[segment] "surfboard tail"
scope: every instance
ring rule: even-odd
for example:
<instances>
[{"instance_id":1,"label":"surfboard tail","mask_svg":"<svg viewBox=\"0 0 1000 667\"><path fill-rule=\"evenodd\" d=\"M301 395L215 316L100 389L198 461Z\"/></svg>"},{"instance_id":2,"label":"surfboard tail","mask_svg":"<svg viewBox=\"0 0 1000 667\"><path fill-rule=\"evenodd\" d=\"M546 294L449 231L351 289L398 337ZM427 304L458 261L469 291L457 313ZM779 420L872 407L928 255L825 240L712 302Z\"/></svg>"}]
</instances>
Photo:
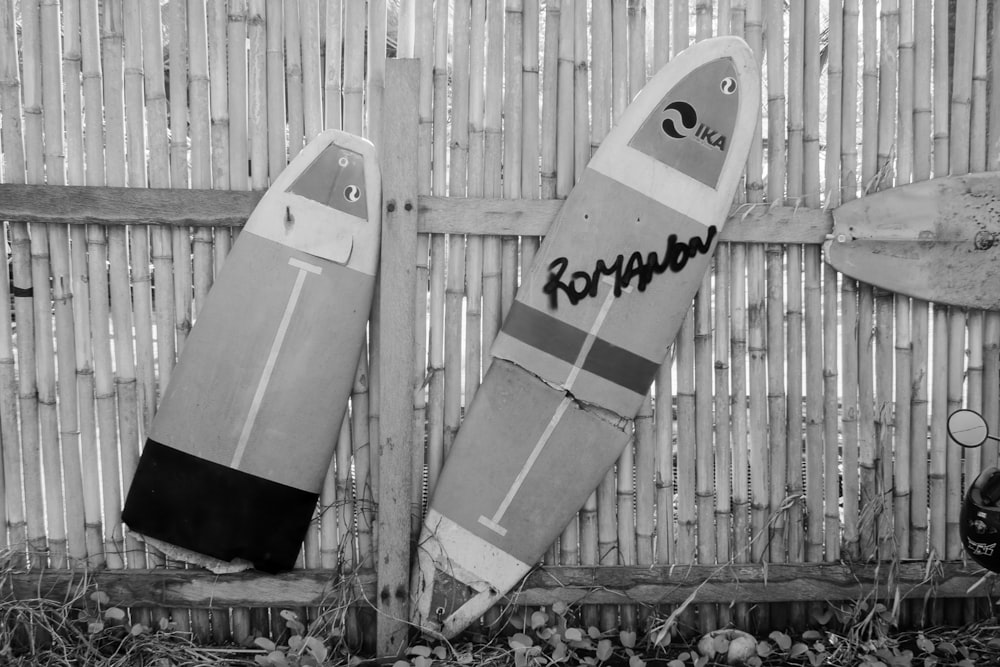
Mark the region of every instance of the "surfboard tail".
<instances>
[{"instance_id":1,"label":"surfboard tail","mask_svg":"<svg viewBox=\"0 0 1000 667\"><path fill-rule=\"evenodd\" d=\"M417 550L417 564L413 571L411 593L412 622L425 632L448 639L453 637L473 623L492 607L531 570L531 566L490 544L436 511L431 509L426 516Z\"/></svg>"}]
</instances>

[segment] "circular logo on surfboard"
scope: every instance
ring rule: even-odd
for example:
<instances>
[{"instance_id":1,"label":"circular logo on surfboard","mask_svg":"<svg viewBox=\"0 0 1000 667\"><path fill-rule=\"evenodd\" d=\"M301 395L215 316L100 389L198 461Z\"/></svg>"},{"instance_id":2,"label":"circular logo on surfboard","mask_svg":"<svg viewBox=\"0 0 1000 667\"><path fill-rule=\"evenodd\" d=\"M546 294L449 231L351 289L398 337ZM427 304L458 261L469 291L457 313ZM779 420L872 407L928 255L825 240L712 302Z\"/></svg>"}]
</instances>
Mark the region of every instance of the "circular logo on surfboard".
<instances>
[{"instance_id":1,"label":"circular logo on surfboard","mask_svg":"<svg viewBox=\"0 0 1000 667\"><path fill-rule=\"evenodd\" d=\"M356 185L348 185L344 191L344 197L348 202L353 203L357 202L361 196L361 189Z\"/></svg>"},{"instance_id":2,"label":"circular logo on surfboard","mask_svg":"<svg viewBox=\"0 0 1000 667\"><path fill-rule=\"evenodd\" d=\"M697 114L693 106L686 102L682 101L676 101L669 104L663 111L669 113L662 122L662 129L669 136L676 139L681 139L687 136L697 126Z\"/></svg>"},{"instance_id":3,"label":"circular logo on surfboard","mask_svg":"<svg viewBox=\"0 0 1000 667\"><path fill-rule=\"evenodd\" d=\"M723 93L727 95L733 94L737 89L737 80L733 77L730 76L723 79L720 84L720 88Z\"/></svg>"}]
</instances>

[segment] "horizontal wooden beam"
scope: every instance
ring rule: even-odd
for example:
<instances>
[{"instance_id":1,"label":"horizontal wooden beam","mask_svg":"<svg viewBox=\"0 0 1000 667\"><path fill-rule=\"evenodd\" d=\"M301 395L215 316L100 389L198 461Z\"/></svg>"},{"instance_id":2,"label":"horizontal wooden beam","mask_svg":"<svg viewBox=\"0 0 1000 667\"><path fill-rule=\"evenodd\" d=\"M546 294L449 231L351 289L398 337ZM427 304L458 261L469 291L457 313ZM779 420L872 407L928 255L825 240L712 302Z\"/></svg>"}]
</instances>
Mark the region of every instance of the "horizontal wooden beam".
<instances>
[{"instance_id":1,"label":"horizontal wooden beam","mask_svg":"<svg viewBox=\"0 0 1000 667\"><path fill-rule=\"evenodd\" d=\"M957 561L936 563L931 569L924 561L908 561L895 564L800 563L793 564L685 565L642 567L543 567L530 574L509 598L514 605L548 606L560 601L569 604L681 604L688 600L707 603L859 600L876 593L883 599L893 598L897 592L906 599L983 597L996 595L996 577L983 581L984 570ZM375 602L375 575L367 572L341 577L331 570L300 570L278 575L267 575L254 571L218 576L203 570L160 569L152 570L105 570L89 572L54 570L8 573L2 591L19 600L41 598L62 601L74 600L96 589L106 593L112 605L201 608L330 606Z\"/></svg>"},{"instance_id":2,"label":"horizontal wooden beam","mask_svg":"<svg viewBox=\"0 0 1000 667\"><path fill-rule=\"evenodd\" d=\"M123 225L128 224L149 224L179 226L242 226L264 193L249 191L0 184L0 220L35 223L89 224ZM520 236L544 236L562 205L562 200L474 199L447 197L419 197L418 233L490 234ZM782 206L744 205L731 215L720 236L723 241L786 244L820 244L833 229L830 211Z\"/></svg>"}]
</instances>

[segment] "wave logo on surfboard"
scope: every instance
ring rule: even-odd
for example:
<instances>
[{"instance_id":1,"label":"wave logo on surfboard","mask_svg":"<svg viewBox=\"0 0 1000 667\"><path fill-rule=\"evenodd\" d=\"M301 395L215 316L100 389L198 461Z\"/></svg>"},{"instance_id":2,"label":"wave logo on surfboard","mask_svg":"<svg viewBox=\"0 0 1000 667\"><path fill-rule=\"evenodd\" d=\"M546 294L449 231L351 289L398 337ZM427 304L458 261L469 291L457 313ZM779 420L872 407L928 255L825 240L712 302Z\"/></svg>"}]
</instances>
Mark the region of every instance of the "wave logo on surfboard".
<instances>
[{"instance_id":1,"label":"wave logo on surfboard","mask_svg":"<svg viewBox=\"0 0 1000 667\"><path fill-rule=\"evenodd\" d=\"M664 119L661 125L664 133L675 139L684 139L691 135L691 131L694 130L694 138L710 148L725 151L727 140L726 136L703 123L699 123L697 112L692 105L684 101L674 101L663 110L668 114ZM675 120L679 120L681 124L676 123Z\"/></svg>"},{"instance_id":2,"label":"wave logo on surfboard","mask_svg":"<svg viewBox=\"0 0 1000 667\"><path fill-rule=\"evenodd\" d=\"M629 146L712 188L716 188L728 151L728 146L733 133L741 93L732 59L722 58L700 68L696 76L689 75L677 83L657 105L628 142ZM706 81L716 82L706 86Z\"/></svg>"}]
</instances>

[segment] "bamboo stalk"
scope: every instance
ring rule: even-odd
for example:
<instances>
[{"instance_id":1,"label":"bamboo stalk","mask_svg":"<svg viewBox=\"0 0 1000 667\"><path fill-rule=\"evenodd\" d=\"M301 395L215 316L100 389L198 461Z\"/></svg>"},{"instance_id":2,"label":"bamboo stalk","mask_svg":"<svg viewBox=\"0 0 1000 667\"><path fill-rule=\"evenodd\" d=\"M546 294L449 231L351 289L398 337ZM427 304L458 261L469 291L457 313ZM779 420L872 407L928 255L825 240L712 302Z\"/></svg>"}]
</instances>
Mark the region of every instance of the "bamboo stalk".
<instances>
[{"instance_id":1,"label":"bamboo stalk","mask_svg":"<svg viewBox=\"0 0 1000 667\"><path fill-rule=\"evenodd\" d=\"M433 492L444 458L444 330L446 275L446 237L440 233L430 236L430 274L427 334L428 346L426 375L427 393L427 458L428 496ZM446 189L445 179L447 141L445 116L447 95L447 16L442 20L441 11L447 11L447 6L439 3L436 9L439 15L435 18L429 10L417 16L424 18L423 25L417 27L422 33L433 37L433 41L423 42L422 62L426 62L425 82L430 84L428 92L421 94L421 141L426 144L424 150L432 156L431 169L421 181L429 188L426 192L443 195Z\"/></svg>"},{"instance_id":2,"label":"bamboo stalk","mask_svg":"<svg viewBox=\"0 0 1000 667\"><path fill-rule=\"evenodd\" d=\"M785 106L785 79L783 49L784 20L782 3L771 1L767 5L765 33L767 38L768 116L768 200L783 201L787 168L787 144L784 133L787 124ZM780 245L771 244L766 247L766 323L767 419L773 424L787 424L785 397L785 340L783 302L784 264L784 251ZM784 428L770 428L768 432L771 478L769 482L769 508L774 514L770 520L770 547L769 560L779 562L786 561L785 527L787 515L777 509L782 507L785 492L784 481L787 476L787 434ZM782 610L774 609L773 613L780 614ZM800 147L795 151L800 154Z\"/></svg>"},{"instance_id":3,"label":"bamboo stalk","mask_svg":"<svg viewBox=\"0 0 1000 667\"><path fill-rule=\"evenodd\" d=\"M321 56L321 31L323 24L321 19L320 4L318 0L300 0L298 11L301 49L301 71L303 95L303 123L304 139L307 144L323 129L323 113Z\"/></svg>"},{"instance_id":4,"label":"bamboo stalk","mask_svg":"<svg viewBox=\"0 0 1000 667\"><path fill-rule=\"evenodd\" d=\"M904 558L910 555L910 498L912 483L910 476L911 418L912 356L911 307L909 299L897 296L894 316L895 330L895 379L894 430L895 468L893 480L895 544L899 554ZM899 40L898 143L897 177L900 184L910 182L914 158L913 125L913 83L914 79L913 8L911 0L901 0L899 7Z\"/></svg>"},{"instance_id":5,"label":"bamboo stalk","mask_svg":"<svg viewBox=\"0 0 1000 667\"><path fill-rule=\"evenodd\" d=\"M932 75L934 84L932 109L933 115L933 172L935 176L945 176L949 170L949 129L950 125L949 114L950 69L949 6L948 0L935 0L933 10L933 68Z\"/></svg>"},{"instance_id":6,"label":"bamboo stalk","mask_svg":"<svg viewBox=\"0 0 1000 667\"><path fill-rule=\"evenodd\" d=\"M931 3L914 3L913 29L914 33L913 128L913 181L929 179L931 162L931 48L932 42ZM912 369L912 389L909 395L911 448L912 453L928 451L928 355L929 307L927 302L914 299L911 305ZM927 525L929 482L927 455L912 455L910 461L910 477L914 483L911 491L909 552L912 557L923 557L928 551L928 536Z\"/></svg>"},{"instance_id":7,"label":"bamboo stalk","mask_svg":"<svg viewBox=\"0 0 1000 667\"><path fill-rule=\"evenodd\" d=\"M186 16L190 115L190 181L193 188L221 187L221 183L213 183L213 155L217 152L228 157L224 142L228 137L223 123L228 124L228 108L225 90L226 75L224 70L218 73L218 81L210 75L210 67L221 61L224 66L225 32L225 14L221 17L214 15L221 8L209 7L206 16L206 4L197 0L188 0ZM194 230L190 251L192 257L192 295L181 300L178 335L178 354L182 350L183 344L192 322L205 299L213 278L212 243L212 229L207 228ZM194 637L206 642L210 634L210 618L207 610L190 609L190 628ZM213 44L209 45L209 26L211 22ZM180 285L177 290L180 294L184 287Z\"/></svg>"},{"instance_id":8,"label":"bamboo stalk","mask_svg":"<svg viewBox=\"0 0 1000 667\"><path fill-rule=\"evenodd\" d=\"M344 34L343 3L339 0L331 0L326 4L325 40L324 95L325 127L339 129L343 127L342 95L343 75L343 60L342 49ZM404 44L400 44L400 57L412 57L412 53L407 54L403 49Z\"/></svg>"},{"instance_id":9,"label":"bamboo stalk","mask_svg":"<svg viewBox=\"0 0 1000 667\"><path fill-rule=\"evenodd\" d=\"M524 9L522 51L522 144L521 193L523 197L530 199L538 199L540 195L539 174L540 138L540 90L539 75L540 33L539 0L524 0ZM539 244L538 237L521 237L521 265L528 268L533 264Z\"/></svg>"},{"instance_id":10,"label":"bamboo stalk","mask_svg":"<svg viewBox=\"0 0 1000 667\"><path fill-rule=\"evenodd\" d=\"M114 394L116 398L117 423L111 433L117 432L118 442L108 439L106 448L102 448L102 467L106 532L105 537L105 554L110 568L120 568L126 565L126 549L120 514L122 491L120 484L119 451L138 439L137 404L134 358L130 346L123 340L131 330L131 322L126 227L107 229L107 265L109 273L110 309L113 332L114 370ZM105 136L104 149L107 185L124 186L127 180L125 168L125 137L123 75L123 35L124 27L121 1L113 0L104 6L101 34Z\"/></svg>"},{"instance_id":11,"label":"bamboo stalk","mask_svg":"<svg viewBox=\"0 0 1000 667\"><path fill-rule=\"evenodd\" d=\"M87 291L86 228L75 224L69 228L70 245L69 252L70 275L69 292L72 296L72 316L76 367L74 371L75 394L77 409L67 422L61 423L61 430L70 432L64 441L72 443L75 438L79 445L78 449L65 455L71 469L75 460L79 471L79 479L65 478L68 493L78 483L83 514L79 528L84 535L80 553L88 560L102 560L99 468L97 464L96 429L94 408L93 365L90 343L90 321ZM62 75L66 113L65 141L66 165L66 183L73 185L85 185L85 156L83 128L81 6L74 0L63 6L63 48Z\"/></svg>"},{"instance_id":12,"label":"bamboo stalk","mask_svg":"<svg viewBox=\"0 0 1000 667\"><path fill-rule=\"evenodd\" d=\"M694 348L695 322L693 311L688 310L674 343L676 354L677 445L676 466L677 519L677 545L676 558L679 563L695 563L698 542L696 537L697 517L696 497L697 453L695 379L695 352Z\"/></svg>"},{"instance_id":13,"label":"bamboo stalk","mask_svg":"<svg viewBox=\"0 0 1000 667\"><path fill-rule=\"evenodd\" d=\"M628 65L628 52L627 7L625 2L612 2L611 16L612 44L612 125L617 123L629 102Z\"/></svg>"},{"instance_id":14,"label":"bamboo stalk","mask_svg":"<svg viewBox=\"0 0 1000 667\"><path fill-rule=\"evenodd\" d=\"M126 489L130 486L143 436L148 430L155 407L156 386L153 335L153 312L151 281L150 232L147 228L133 227L130 231L129 253L133 315L134 337L138 416L139 420L137 438L122 448L122 470ZM145 123L144 65L142 39L126 39L124 45L125 126L128 149L126 156L127 179L129 187L147 187L147 177ZM144 28L140 3L123 3L123 22L126 35L141 35ZM145 564L145 557L136 555L136 565ZM154 151L160 149L156 139L149 148ZM143 547L137 542L129 548L130 552ZM156 115L156 108L150 111Z\"/></svg>"},{"instance_id":15,"label":"bamboo stalk","mask_svg":"<svg viewBox=\"0 0 1000 667\"><path fill-rule=\"evenodd\" d=\"M690 18L690 11L689 0L677 0L673 3L672 30L672 55L675 56L686 48L690 42L689 28ZM750 0L751 6L759 0Z\"/></svg>"},{"instance_id":16,"label":"bamboo stalk","mask_svg":"<svg viewBox=\"0 0 1000 667\"><path fill-rule=\"evenodd\" d=\"M657 398L654 414L655 438L656 525L656 562L661 563L673 563L675 554L674 543L676 533L674 519L674 449L673 440L674 434L672 401L672 384L673 348L671 348L657 373L654 388Z\"/></svg>"},{"instance_id":17,"label":"bamboo stalk","mask_svg":"<svg viewBox=\"0 0 1000 667\"><path fill-rule=\"evenodd\" d=\"M930 553L936 557L945 558L948 551L946 530L947 502L946 475L948 454L946 424L944 417L947 411L948 388L947 381L948 355L948 310L946 306L935 305L933 312L933 325L930 376L932 380L931 390L930 455L928 474L929 511L929 541Z\"/></svg>"},{"instance_id":18,"label":"bamboo stalk","mask_svg":"<svg viewBox=\"0 0 1000 667\"><path fill-rule=\"evenodd\" d=\"M189 129L193 137L196 125L204 125L208 120L208 108L204 106L205 116L199 119L189 118L188 109L188 94L194 92L194 82L189 80L189 72L193 69L188 60L189 49L187 4L185 0L173 3L169 8L170 30L169 54L170 70L169 86L173 92L170 96L170 182L174 188L188 187L189 183L189 168L194 159L190 153ZM192 306L193 270L191 261L193 248L191 230L186 228L175 228L170 234L172 242L171 254L177 268L173 271L174 323L173 339L175 355L179 355L182 343L192 327ZM201 136L207 147L209 132L205 131ZM181 629L188 630L183 620L187 615L181 614ZM203 9L195 8L195 13L201 13L204 21ZM165 385L161 370L161 387Z\"/></svg>"},{"instance_id":19,"label":"bamboo stalk","mask_svg":"<svg viewBox=\"0 0 1000 667\"><path fill-rule=\"evenodd\" d=\"M467 193L469 197L482 197L484 190L484 88L485 62L484 50L485 38L485 0L473 0L470 13L469 118L469 148ZM465 403L470 406L479 385L482 370L482 341L480 332L482 320L482 289L483 249L481 236L471 236L467 238L466 253L466 266Z\"/></svg>"},{"instance_id":20,"label":"bamboo stalk","mask_svg":"<svg viewBox=\"0 0 1000 667\"><path fill-rule=\"evenodd\" d=\"M444 333L444 392L445 396L444 415L444 448L446 457L456 436L463 415L462 378L463 309L465 294L465 236L453 233L448 240L448 257ZM455 4L453 34L453 80L452 133L448 187L450 196L461 197L467 193L467 176L469 149L470 19L471 15L471 2L463 1Z\"/></svg>"},{"instance_id":21,"label":"bamboo stalk","mask_svg":"<svg viewBox=\"0 0 1000 667\"><path fill-rule=\"evenodd\" d=\"M306 141L304 110L303 57L302 32L307 29L308 22L304 20L300 21L299 10L299 0L286 0L283 4L284 43L283 48L284 57L285 101L287 113L287 146L286 150L290 159L300 152ZM286 143L283 138L282 144Z\"/></svg>"},{"instance_id":22,"label":"bamboo stalk","mask_svg":"<svg viewBox=\"0 0 1000 667\"><path fill-rule=\"evenodd\" d=\"M802 450L803 374L803 247L789 244L787 252L787 384L785 400L786 427L785 431L786 451L784 487L780 506L787 506L785 527L786 559L791 562L801 561L803 555L802 516L799 502L784 503L786 498L790 500L802 494L803 454ZM795 3L789 7L788 26L788 67L786 169L785 201L794 205L804 201L805 141L806 106L815 100L806 98L805 84L806 50L812 51L813 42L805 42L808 21L806 3ZM803 614L799 611L791 613L792 620L802 618ZM772 493L772 501L778 494Z\"/></svg>"},{"instance_id":23,"label":"bamboo stalk","mask_svg":"<svg viewBox=\"0 0 1000 667\"><path fill-rule=\"evenodd\" d=\"M50 234L46 225L34 224L30 228L31 267L33 284L39 286L40 292L33 301L35 322L36 369L39 410L41 448L50 565L59 568L66 566L67 548L66 520L60 510L64 503L59 445L56 365L53 326L53 291L48 287L51 275ZM57 14L53 20L52 6L44 6L39 2L26 9L23 24L25 51L23 56L24 70L25 151L28 183L39 184L45 182L46 172L51 168L50 178L56 185L63 181L61 113L43 113L47 102L59 101L58 48L40 49L41 40L53 34L58 35ZM49 131L55 139L48 146L43 142L43 135ZM35 39L37 48L27 48ZM53 51L57 54L54 64L51 58ZM52 90L54 77L57 91Z\"/></svg>"},{"instance_id":24,"label":"bamboo stalk","mask_svg":"<svg viewBox=\"0 0 1000 667\"><path fill-rule=\"evenodd\" d=\"M271 179L285 167L286 157L284 139L284 94L270 94L268 80L276 82L283 81L283 70L280 41L282 36L280 7L272 0L249 0L246 13L247 55L247 94L246 101L249 147L249 188L255 190L266 190ZM278 618L269 619L267 610L239 608L231 610L229 619L234 641L241 642L253 635L278 634L283 628ZM315 530L313 522L308 530ZM279 138L277 128L282 127Z\"/></svg>"},{"instance_id":25,"label":"bamboo stalk","mask_svg":"<svg viewBox=\"0 0 1000 667\"><path fill-rule=\"evenodd\" d=\"M988 63L988 40L987 35L989 11L986 0L977 0L974 24L974 37L975 47L973 65L972 101L970 129L970 171L978 172L986 170L987 154L987 142L980 139L987 137ZM976 137L981 140L971 140Z\"/></svg>"},{"instance_id":26,"label":"bamboo stalk","mask_svg":"<svg viewBox=\"0 0 1000 667\"><path fill-rule=\"evenodd\" d=\"M285 80L284 15L284 0L266 0L264 11L264 22L265 66L252 81L262 84L261 88L251 87L252 103L262 94L266 99L266 113L257 118L267 132L267 174L265 183L273 182L288 163L288 149L286 139L286 105L287 91L283 84Z\"/></svg>"},{"instance_id":27,"label":"bamboo stalk","mask_svg":"<svg viewBox=\"0 0 1000 667\"><path fill-rule=\"evenodd\" d=\"M16 341L11 338L10 310L0 321L3 349L0 359L3 374L0 378L0 422L4 446L3 454L6 515L13 566L22 568L27 566L32 508L23 504L32 500L32 475L29 467L32 430L37 434L37 426L24 423L32 414L29 400L20 389L15 372L15 358L21 365L32 350L31 336L21 338L26 328L31 332L30 303L22 291L26 285L30 287L30 267L26 267L26 226L21 223L9 223L6 242L10 245L11 282L6 290L13 295L14 313L18 325ZM21 132L21 88L17 62L18 45L13 3L4 3L0 8L0 48L4 56L0 59L0 135L4 148L2 159L5 180L9 182L24 182L25 174L23 140ZM18 414L19 404L30 409ZM35 510L40 514L42 509L40 502ZM23 484L25 499L21 500Z\"/></svg>"},{"instance_id":28,"label":"bamboo stalk","mask_svg":"<svg viewBox=\"0 0 1000 667\"><path fill-rule=\"evenodd\" d=\"M505 0L504 25L503 135L503 166L502 193L504 198L521 199L523 115L523 52L524 8L522 0ZM518 238L513 236L503 236L501 242L501 313L504 318L513 302L518 283ZM583 28L585 34L586 25L584 21Z\"/></svg>"},{"instance_id":29,"label":"bamboo stalk","mask_svg":"<svg viewBox=\"0 0 1000 667\"><path fill-rule=\"evenodd\" d=\"M653 17L653 71L658 71L668 60L670 56L671 20L671 9L669 0L654 0Z\"/></svg>"}]
</instances>

